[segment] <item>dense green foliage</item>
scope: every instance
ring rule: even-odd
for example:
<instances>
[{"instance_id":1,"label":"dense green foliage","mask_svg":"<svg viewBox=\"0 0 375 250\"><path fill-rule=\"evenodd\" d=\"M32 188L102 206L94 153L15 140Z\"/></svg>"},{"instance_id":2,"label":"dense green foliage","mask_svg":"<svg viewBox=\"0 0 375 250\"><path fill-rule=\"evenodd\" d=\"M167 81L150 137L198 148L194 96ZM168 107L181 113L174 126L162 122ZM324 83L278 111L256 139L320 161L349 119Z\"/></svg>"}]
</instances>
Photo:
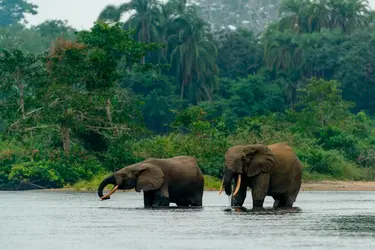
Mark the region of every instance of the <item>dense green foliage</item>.
<instances>
[{"instance_id":1,"label":"dense green foliage","mask_svg":"<svg viewBox=\"0 0 375 250\"><path fill-rule=\"evenodd\" d=\"M25 13L36 13L36 7L24 1L0 1L0 8L15 12L13 18L0 22L0 176L0 189L24 187L63 187L98 176L149 157L170 157L178 155L191 155L197 158L204 174L220 178L226 149L234 144L287 142L296 150L305 167L304 179L323 178L365 180L375 179L375 135L373 114L375 106L372 96L375 92L375 31L373 27L373 14L364 0L283 0L280 5L278 19L274 13L279 1L222 1L227 6L227 13L210 1L196 1L200 6L186 4L185 0L171 0L164 4L154 0L133 0L119 6L108 6L98 16L98 21L90 30L76 31L60 20L50 20L34 27L27 28L21 24ZM266 13L257 17L249 7L262 4ZM130 11L134 12L126 22L120 24L122 14ZM242 20L253 20L248 26L233 15L237 10ZM226 27L220 27L220 20L227 15ZM265 24L267 20L270 24L259 28L254 22ZM241 3L247 3L246 8L238 8ZM23 3L15 9L11 5ZM237 26L234 31L228 25Z\"/></svg>"}]
</instances>

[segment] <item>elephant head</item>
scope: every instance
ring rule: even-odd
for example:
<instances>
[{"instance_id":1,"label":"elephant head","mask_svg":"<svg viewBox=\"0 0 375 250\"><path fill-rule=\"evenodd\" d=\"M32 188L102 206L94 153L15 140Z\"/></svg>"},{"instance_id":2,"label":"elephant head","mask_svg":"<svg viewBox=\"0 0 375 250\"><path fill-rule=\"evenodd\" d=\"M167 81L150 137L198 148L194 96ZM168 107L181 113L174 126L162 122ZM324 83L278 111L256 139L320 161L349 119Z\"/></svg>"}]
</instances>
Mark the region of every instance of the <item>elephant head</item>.
<instances>
[{"instance_id":1,"label":"elephant head","mask_svg":"<svg viewBox=\"0 0 375 250\"><path fill-rule=\"evenodd\" d=\"M164 174L161 169L157 166L153 164L145 162L135 164L121 169L117 171L112 175L104 179L100 184L98 188L98 195L102 200L109 199L112 194L118 189L130 189L134 188L138 192L142 191L140 190L146 191L159 189L164 183ZM113 184L114 187L107 195L103 196L103 189L109 184Z\"/></svg>"},{"instance_id":2,"label":"elephant head","mask_svg":"<svg viewBox=\"0 0 375 250\"><path fill-rule=\"evenodd\" d=\"M225 189L225 193L230 196L232 189L231 183L233 179L237 178L236 185L233 195L234 197L238 193L241 183L241 175L246 174L246 176L251 177L255 176L263 172L269 172L273 166L275 162L275 158L273 153L267 146L260 144L253 145L240 145L234 146L228 149L225 155L225 159L224 174L219 194L223 191L223 186Z\"/></svg>"}]
</instances>

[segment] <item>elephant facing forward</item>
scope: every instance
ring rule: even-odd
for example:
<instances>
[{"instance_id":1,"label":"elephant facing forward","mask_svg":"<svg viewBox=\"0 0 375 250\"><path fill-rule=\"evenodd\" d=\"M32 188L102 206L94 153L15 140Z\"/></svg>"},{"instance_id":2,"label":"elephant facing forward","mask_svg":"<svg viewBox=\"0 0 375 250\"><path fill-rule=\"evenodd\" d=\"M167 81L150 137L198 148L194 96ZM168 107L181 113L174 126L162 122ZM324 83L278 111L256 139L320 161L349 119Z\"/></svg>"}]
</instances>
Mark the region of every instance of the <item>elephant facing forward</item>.
<instances>
[{"instance_id":1,"label":"elephant facing forward","mask_svg":"<svg viewBox=\"0 0 375 250\"><path fill-rule=\"evenodd\" d=\"M239 145L229 148L225 155L225 165L221 188L219 193L223 192L223 186L228 197L232 192L231 182L234 180L236 185L231 202L231 207L242 207L247 193L247 187L251 188L253 207L256 208L263 207L264 200L266 196L272 196L274 200L273 207L291 207L295 201L300 189L302 176L302 164L291 147L286 144L279 143L266 146L261 144L249 145Z\"/></svg>"},{"instance_id":2,"label":"elephant facing forward","mask_svg":"<svg viewBox=\"0 0 375 250\"><path fill-rule=\"evenodd\" d=\"M100 184L98 188L98 194L101 200L109 199L112 194L118 189L135 189L138 193L143 189L144 201L144 206L148 207L169 206L170 202L174 203L178 206L202 206L202 199L204 187L204 177L194 157L186 156L177 156L177 157L162 159L149 159L123 168L117 171L112 175L104 179ZM103 189L109 184L114 184L114 187L107 195L103 196Z\"/></svg>"}]
</instances>

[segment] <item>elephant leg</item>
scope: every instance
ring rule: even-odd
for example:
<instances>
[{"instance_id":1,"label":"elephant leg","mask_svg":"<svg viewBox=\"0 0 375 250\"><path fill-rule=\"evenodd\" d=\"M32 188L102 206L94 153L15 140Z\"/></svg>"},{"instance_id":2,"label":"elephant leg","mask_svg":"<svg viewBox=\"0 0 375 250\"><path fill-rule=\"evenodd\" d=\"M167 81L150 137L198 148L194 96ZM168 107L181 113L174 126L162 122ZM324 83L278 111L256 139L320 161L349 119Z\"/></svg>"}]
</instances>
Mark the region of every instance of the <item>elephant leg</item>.
<instances>
[{"instance_id":1,"label":"elephant leg","mask_svg":"<svg viewBox=\"0 0 375 250\"><path fill-rule=\"evenodd\" d=\"M282 207L289 208L293 206L294 200L293 198L286 195L282 198L282 199L280 203L279 207Z\"/></svg>"},{"instance_id":2,"label":"elephant leg","mask_svg":"<svg viewBox=\"0 0 375 250\"><path fill-rule=\"evenodd\" d=\"M155 196L155 192L153 191L145 191L143 192L144 196L144 207L152 207L154 200Z\"/></svg>"},{"instance_id":3,"label":"elephant leg","mask_svg":"<svg viewBox=\"0 0 375 250\"><path fill-rule=\"evenodd\" d=\"M195 196L191 196L188 198L188 202L190 206L198 206L198 207L202 206L202 197L201 195L197 195Z\"/></svg>"},{"instance_id":4,"label":"elephant leg","mask_svg":"<svg viewBox=\"0 0 375 250\"><path fill-rule=\"evenodd\" d=\"M242 207L244 202L246 198L247 192L247 185L246 181L242 181L239 190L236 196L232 196L231 203L231 207Z\"/></svg>"},{"instance_id":5,"label":"elephant leg","mask_svg":"<svg viewBox=\"0 0 375 250\"><path fill-rule=\"evenodd\" d=\"M283 197L282 195L274 195L272 196L274 200L273 208L277 208L281 206L284 202Z\"/></svg>"},{"instance_id":6,"label":"elephant leg","mask_svg":"<svg viewBox=\"0 0 375 250\"><path fill-rule=\"evenodd\" d=\"M293 206L294 202L294 200L290 198L289 198L286 200L285 207L291 208Z\"/></svg>"},{"instance_id":7,"label":"elephant leg","mask_svg":"<svg viewBox=\"0 0 375 250\"><path fill-rule=\"evenodd\" d=\"M190 195L186 197L181 197L175 202L177 206L202 206L202 197L200 196L192 196Z\"/></svg>"},{"instance_id":8,"label":"elephant leg","mask_svg":"<svg viewBox=\"0 0 375 250\"><path fill-rule=\"evenodd\" d=\"M196 198L191 201L190 205L193 206L197 206L201 207L202 205L202 197L198 198Z\"/></svg>"},{"instance_id":9,"label":"elephant leg","mask_svg":"<svg viewBox=\"0 0 375 250\"><path fill-rule=\"evenodd\" d=\"M190 204L191 203L187 200L183 201L176 202L177 207L178 206L189 206Z\"/></svg>"},{"instance_id":10,"label":"elephant leg","mask_svg":"<svg viewBox=\"0 0 375 250\"><path fill-rule=\"evenodd\" d=\"M274 197L275 200L273 204L273 208L277 208L278 207L280 203L280 199L275 199Z\"/></svg>"},{"instance_id":11,"label":"elephant leg","mask_svg":"<svg viewBox=\"0 0 375 250\"><path fill-rule=\"evenodd\" d=\"M190 199L190 205L192 206L196 206L201 207L203 203L202 202L203 195L204 191L204 177L202 176L200 176L197 181L195 187L193 194L193 195Z\"/></svg>"},{"instance_id":12,"label":"elephant leg","mask_svg":"<svg viewBox=\"0 0 375 250\"><path fill-rule=\"evenodd\" d=\"M267 194L269 183L270 177L269 173L262 173L257 176L255 176L252 180L252 192L253 208L262 208L263 206L264 200Z\"/></svg>"},{"instance_id":13,"label":"elephant leg","mask_svg":"<svg viewBox=\"0 0 375 250\"><path fill-rule=\"evenodd\" d=\"M280 196L274 197L275 201L273 207L276 208L289 208L293 206L294 200L293 198L286 195L282 196Z\"/></svg>"},{"instance_id":14,"label":"elephant leg","mask_svg":"<svg viewBox=\"0 0 375 250\"><path fill-rule=\"evenodd\" d=\"M160 190L157 190L155 193L154 197L153 206L154 207L164 206L168 206L170 205L170 201L169 198L164 196Z\"/></svg>"}]
</instances>

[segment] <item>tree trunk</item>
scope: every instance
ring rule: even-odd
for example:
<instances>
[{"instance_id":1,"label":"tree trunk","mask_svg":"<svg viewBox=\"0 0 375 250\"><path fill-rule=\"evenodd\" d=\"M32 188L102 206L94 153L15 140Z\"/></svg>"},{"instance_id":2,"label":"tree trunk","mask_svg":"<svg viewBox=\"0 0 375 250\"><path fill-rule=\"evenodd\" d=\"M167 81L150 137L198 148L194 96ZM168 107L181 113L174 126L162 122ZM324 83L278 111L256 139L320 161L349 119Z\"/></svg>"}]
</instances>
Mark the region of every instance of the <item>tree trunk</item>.
<instances>
[{"instance_id":1,"label":"tree trunk","mask_svg":"<svg viewBox=\"0 0 375 250\"><path fill-rule=\"evenodd\" d=\"M19 95L20 109L22 118L25 118L25 111L24 94L24 87L25 87L23 83L22 82L22 72L18 70L13 74L16 86L19 88Z\"/></svg>"},{"instance_id":2,"label":"tree trunk","mask_svg":"<svg viewBox=\"0 0 375 250\"><path fill-rule=\"evenodd\" d=\"M61 125L60 129L61 131L61 135L63 143L63 148L65 153L68 154L70 150L70 130L69 128L62 125Z\"/></svg>"},{"instance_id":3,"label":"tree trunk","mask_svg":"<svg viewBox=\"0 0 375 250\"><path fill-rule=\"evenodd\" d=\"M143 19L142 22L142 40L144 41L140 41L146 43L146 39L145 35L146 37L145 33L146 35L145 28L145 24ZM146 57L145 55L142 59L142 64L145 64L145 57Z\"/></svg>"},{"instance_id":4,"label":"tree trunk","mask_svg":"<svg viewBox=\"0 0 375 250\"><path fill-rule=\"evenodd\" d=\"M20 106L22 118L25 118L25 112L24 97L24 85L22 84L19 85L20 93Z\"/></svg>"},{"instance_id":5,"label":"tree trunk","mask_svg":"<svg viewBox=\"0 0 375 250\"><path fill-rule=\"evenodd\" d=\"M297 95L296 90L296 88L294 87L292 87L291 103L291 107L292 111L295 111L296 97L296 93Z\"/></svg>"},{"instance_id":6,"label":"tree trunk","mask_svg":"<svg viewBox=\"0 0 375 250\"><path fill-rule=\"evenodd\" d=\"M209 3L209 21L212 25L213 22L212 21L212 3Z\"/></svg>"},{"instance_id":7,"label":"tree trunk","mask_svg":"<svg viewBox=\"0 0 375 250\"><path fill-rule=\"evenodd\" d=\"M110 123L112 123L111 108L111 104L110 99L107 99L106 104L106 112L107 118Z\"/></svg>"},{"instance_id":8,"label":"tree trunk","mask_svg":"<svg viewBox=\"0 0 375 250\"><path fill-rule=\"evenodd\" d=\"M183 80L181 86L180 98L183 99L184 95L185 80Z\"/></svg>"},{"instance_id":9,"label":"tree trunk","mask_svg":"<svg viewBox=\"0 0 375 250\"><path fill-rule=\"evenodd\" d=\"M237 7L237 12L238 12L244 7L242 3L242 0L239 0Z\"/></svg>"}]
</instances>

